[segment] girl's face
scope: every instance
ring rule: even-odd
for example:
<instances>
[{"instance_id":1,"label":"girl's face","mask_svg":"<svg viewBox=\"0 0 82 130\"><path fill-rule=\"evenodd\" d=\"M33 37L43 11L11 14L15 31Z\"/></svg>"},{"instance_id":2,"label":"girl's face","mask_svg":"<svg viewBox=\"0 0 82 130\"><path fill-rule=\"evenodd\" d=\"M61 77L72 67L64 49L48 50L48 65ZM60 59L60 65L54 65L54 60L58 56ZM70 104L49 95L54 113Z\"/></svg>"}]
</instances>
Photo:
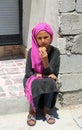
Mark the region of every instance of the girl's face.
<instances>
[{"instance_id":1,"label":"girl's face","mask_svg":"<svg viewBox=\"0 0 82 130\"><path fill-rule=\"evenodd\" d=\"M51 40L51 35L45 31L41 31L37 34L36 39L39 46L40 47L46 47L46 48L50 45L52 38Z\"/></svg>"}]
</instances>

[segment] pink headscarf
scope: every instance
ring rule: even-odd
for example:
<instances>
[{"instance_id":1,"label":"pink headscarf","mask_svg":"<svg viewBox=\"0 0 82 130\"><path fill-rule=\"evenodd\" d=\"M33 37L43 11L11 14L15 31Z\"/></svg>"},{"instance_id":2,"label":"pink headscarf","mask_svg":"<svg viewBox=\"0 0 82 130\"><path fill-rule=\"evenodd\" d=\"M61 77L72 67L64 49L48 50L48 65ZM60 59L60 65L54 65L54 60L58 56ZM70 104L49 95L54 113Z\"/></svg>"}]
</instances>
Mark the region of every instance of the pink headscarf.
<instances>
[{"instance_id":1,"label":"pink headscarf","mask_svg":"<svg viewBox=\"0 0 82 130\"><path fill-rule=\"evenodd\" d=\"M43 67L43 65L39 54L38 45L36 40L36 36L40 31L44 31L48 32L51 36L51 37L53 41L53 33L52 29L49 24L45 23L40 23L36 25L32 30L32 47L31 54L32 68L36 71L34 72L41 73L42 73ZM25 94L29 102L34 110L35 111L36 111L33 101L32 92L32 88L31 90L32 83L35 79L40 78L42 77L37 77L34 75L33 75L29 77L26 82L25 90Z\"/></svg>"},{"instance_id":2,"label":"pink headscarf","mask_svg":"<svg viewBox=\"0 0 82 130\"><path fill-rule=\"evenodd\" d=\"M53 31L49 24L45 23L40 23L36 25L32 30L32 49L31 54L32 68L37 72L42 73L43 66L42 63L39 52L38 47L38 45L36 39L37 34L41 31L45 31L49 33L51 35L52 41L53 39Z\"/></svg>"}]
</instances>

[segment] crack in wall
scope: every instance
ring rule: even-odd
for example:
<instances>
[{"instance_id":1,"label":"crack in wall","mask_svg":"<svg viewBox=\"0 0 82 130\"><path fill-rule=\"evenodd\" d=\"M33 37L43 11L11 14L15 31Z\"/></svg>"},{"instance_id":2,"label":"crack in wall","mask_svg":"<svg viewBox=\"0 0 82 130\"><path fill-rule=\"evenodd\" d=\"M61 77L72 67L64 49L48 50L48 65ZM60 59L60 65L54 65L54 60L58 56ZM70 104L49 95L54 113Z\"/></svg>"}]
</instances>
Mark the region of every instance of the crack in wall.
<instances>
[{"instance_id":1,"label":"crack in wall","mask_svg":"<svg viewBox=\"0 0 82 130\"><path fill-rule=\"evenodd\" d=\"M75 3L77 3L77 0L75 0Z\"/></svg>"}]
</instances>

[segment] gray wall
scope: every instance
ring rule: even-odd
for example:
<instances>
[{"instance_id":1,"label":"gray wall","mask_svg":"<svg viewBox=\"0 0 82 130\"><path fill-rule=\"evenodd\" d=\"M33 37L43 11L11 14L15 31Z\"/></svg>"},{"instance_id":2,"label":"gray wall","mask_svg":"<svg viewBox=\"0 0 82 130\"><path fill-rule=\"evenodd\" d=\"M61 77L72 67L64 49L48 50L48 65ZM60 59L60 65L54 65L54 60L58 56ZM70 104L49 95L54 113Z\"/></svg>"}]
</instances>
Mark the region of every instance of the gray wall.
<instances>
[{"instance_id":1,"label":"gray wall","mask_svg":"<svg viewBox=\"0 0 82 130\"><path fill-rule=\"evenodd\" d=\"M81 103L82 103L82 0L59 0L59 32L60 38L58 38L58 46L61 52L61 59L60 74L60 78L62 82L62 88L61 86L60 90L62 93L61 98L64 99L60 101L62 105L76 104Z\"/></svg>"}]
</instances>

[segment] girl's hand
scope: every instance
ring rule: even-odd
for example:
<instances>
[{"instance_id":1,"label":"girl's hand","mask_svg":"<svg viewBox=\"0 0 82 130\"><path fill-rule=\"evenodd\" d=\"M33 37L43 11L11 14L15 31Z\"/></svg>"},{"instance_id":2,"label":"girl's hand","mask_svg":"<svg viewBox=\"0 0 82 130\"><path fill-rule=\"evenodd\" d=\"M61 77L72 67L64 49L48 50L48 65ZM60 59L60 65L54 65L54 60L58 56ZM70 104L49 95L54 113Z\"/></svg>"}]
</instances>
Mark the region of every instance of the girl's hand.
<instances>
[{"instance_id":1,"label":"girl's hand","mask_svg":"<svg viewBox=\"0 0 82 130\"><path fill-rule=\"evenodd\" d=\"M42 74L39 73L35 75L37 76L35 77L42 78Z\"/></svg>"},{"instance_id":2,"label":"girl's hand","mask_svg":"<svg viewBox=\"0 0 82 130\"><path fill-rule=\"evenodd\" d=\"M39 50L41 58L43 59L47 58L47 52L45 47L39 47Z\"/></svg>"},{"instance_id":3,"label":"girl's hand","mask_svg":"<svg viewBox=\"0 0 82 130\"><path fill-rule=\"evenodd\" d=\"M52 79L57 80L57 76L56 78L55 74L51 74L47 76L50 78L54 78Z\"/></svg>"},{"instance_id":4,"label":"girl's hand","mask_svg":"<svg viewBox=\"0 0 82 130\"><path fill-rule=\"evenodd\" d=\"M39 50L40 54L43 64L44 68L48 68L49 67L48 56L47 52L45 47L39 47Z\"/></svg>"}]
</instances>

